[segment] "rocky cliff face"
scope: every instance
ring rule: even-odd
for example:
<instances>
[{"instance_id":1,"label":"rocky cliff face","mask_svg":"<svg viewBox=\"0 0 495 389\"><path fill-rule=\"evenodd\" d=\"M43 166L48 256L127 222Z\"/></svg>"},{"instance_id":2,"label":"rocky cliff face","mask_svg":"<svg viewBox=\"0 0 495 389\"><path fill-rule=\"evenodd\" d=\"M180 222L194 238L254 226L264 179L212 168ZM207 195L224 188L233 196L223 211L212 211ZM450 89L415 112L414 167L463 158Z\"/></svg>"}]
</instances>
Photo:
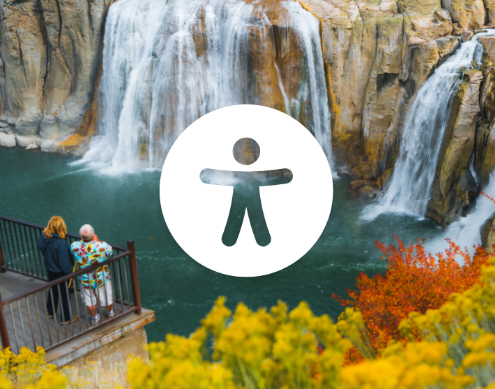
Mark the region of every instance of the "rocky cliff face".
<instances>
[{"instance_id":1,"label":"rocky cliff face","mask_svg":"<svg viewBox=\"0 0 495 389\"><path fill-rule=\"evenodd\" d=\"M332 139L337 158L354 179L348 191L351 196L372 200L380 195L392 174L395 160L399 150L399 141L403 128L405 115L412 99L419 88L441 62L457 49L459 36L463 41L469 40L477 30L494 22L493 3L479 1L413 1L349 2L308 0L304 3L321 21L325 59L331 75L332 109ZM474 154L475 171L484 186L488 181L488 177L495 167L495 152L494 107L495 85L493 65L495 54L495 37L483 37L479 40L485 48L484 61L481 71L473 70L465 73L464 79L454 100L451 115L440 154L427 215L445 228L471 207L479 189L470 171L470 161Z\"/></svg>"},{"instance_id":2,"label":"rocky cliff face","mask_svg":"<svg viewBox=\"0 0 495 389\"><path fill-rule=\"evenodd\" d=\"M464 207L470 204L476 198L478 190L476 182L469 169L469 162L474 148L475 140L476 124L480 110L479 99L480 86L483 79L482 71L470 70L464 74L464 79L460 86L452 104L451 112L445 133L434 182L432 189L432 196L429 202L426 216L431 218L444 227L452 223L462 211Z\"/></svg>"},{"instance_id":3,"label":"rocky cliff face","mask_svg":"<svg viewBox=\"0 0 495 389\"><path fill-rule=\"evenodd\" d=\"M489 176L495 167L495 132L494 128L495 120L495 71L494 67L495 53L495 37L480 37L479 41L484 47L483 62L479 70L470 70L464 73L464 78L454 99L448 125L438 163L432 190L432 197L428 205L427 216L431 218L441 226L446 227L470 209L477 197L479 190L488 184ZM471 172L471 160L474 172L478 180L478 184ZM488 243L484 247L492 247Z\"/></svg>"},{"instance_id":4,"label":"rocky cliff face","mask_svg":"<svg viewBox=\"0 0 495 389\"><path fill-rule=\"evenodd\" d=\"M483 186L487 185L489 177L495 166L495 130L494 126L495 116L495 37L482 37L479 42L483 44L485 50L483 72L484 80L480 94L480 107L481 105L480 119L477 126L475 147L474 154L474 168Z\"/></svg>"},{"instance_id":5,"label":"rocky cliff face","mask_svg":"<svg viewBox=\"0 0 495 389\"><path fill-rule=\"evenodd\" d=\"M405 110L411 98L441 59L455 50L458 40L451 33L481 27L485 18L485 10L480 0L469 3L452 1L443 5L438 1L391 1L345 2L325 0L310 0L300 3L321 21L322 50L328 74L328 86L332 112L332 137L337 158L355 179L378 180L385 170L393 165L393 157ZM2 99L0 111L4 145L16 143L22 147L37 141L45 151L67 151L95 129L96 105L88 111L93 99L101 56L102 34L106 13L111 1L61 0L34 0L24 1L0 0L1 23L1 44L0 91ZM265 0L254 17L267 17L273 25L270 44L260 45L260 32L253 28L250 49L254 76L253 87L263 104L285 111L283 96L279 87L276 65L281 74L289 102L299 94L299 79L305 75L300 59L304 52L304 47L295 34L283 26L287 11L278 0ZM207 40L204 34L204 12L198 14L198 27L194 39L198 50L204 49ZM303 104L298 119L305 124L311 119ZM68 138L77 131L78 137Z\"/></svg>"},{"instance_id":6,"label":"rocky cliff face","mask_svg":"<svg viewBox=\"0 0 495 389\"><path fill-rule=\"evenodd\" d=\"M493 253L495 250L495 214L493 214L484 223L481 228L481 235L482 245L488 252Z\"/></svg>"},{"instance_id":7,"label":"rocky cliff face","mask_svg":"<svg viewBox=\"0 0 495 389\"><path fill-rule=\"evenodd\" d=\"M322 21L322 30L325 60L328 64L332 80L333 103L332 107L333 119L333 144L339 160L344 161L349 173L357 180L377 180L393 162L395 149L406 109L411 98L441 59L453 52L458 45L457 40L452 34L452 20L449 13L442 9L440 1L400 3L391 1L361 3L351 2L325 2L313 0L305 3Z\"/></svg>"},{"instance_id":8,"label":"rocky cliff face","mask_svg":"<svg viewBox=\"0 0 495 389\"><path fill-rule=\"evenodd\" d=\"M55 151L57 141L65 139L76 132L85 113L92 104L101 57L102 36L105 16L112 0L87 1L83 0L0 0L0 145L6 146L17 145L24 147L41 147L43 151Z\"/></svg>"},{"instance_id":9,"label":"rocky cliff face","mask_svg":"<svg viewBox=\"0 0 495 389\"><path fill-rule=\"evenodd\" d=\"M320 21L321 51L312 52L323 57L330 109L332 114L331 132L334 157L340 170L349 173L354 180L349 189L351 195L368 199L379 196L392 174L399 147L406 112L417 91L438 65L458 48L460 36L464 42L483 26L495 24L495 0L370 0L362 1L340 0L300 0L301 6ZM40 147L44 151L80 154L96 129L98 106L95 96L100 73L104 22L111 0L0 0L0 146ZM439 159L428 215L443 226L448 225L471 204L478 189L470 171L470 160L473 155L474 170L484 185L495 165L495 69L495 37L484 37L479 39L485 48L484 63L480 70L467 71L456 98ZM308 103L302 100L301 81L308 77L303 59L307 50L299 35L287 27L287 8L278 0L263 0L252 17L257 20L269 20L269 30L252 29L249 35L250 86L246 92L257 96L257 102L283 111L291 110L298 120L309 127L315 119ZM192 34L198 58L207 50L208 40L205 31L205 9L200 8ZM144 142L139 152L145 156L149 150ZM297 107L290 106L296 100Z\"/></svg>"}]
</instances>

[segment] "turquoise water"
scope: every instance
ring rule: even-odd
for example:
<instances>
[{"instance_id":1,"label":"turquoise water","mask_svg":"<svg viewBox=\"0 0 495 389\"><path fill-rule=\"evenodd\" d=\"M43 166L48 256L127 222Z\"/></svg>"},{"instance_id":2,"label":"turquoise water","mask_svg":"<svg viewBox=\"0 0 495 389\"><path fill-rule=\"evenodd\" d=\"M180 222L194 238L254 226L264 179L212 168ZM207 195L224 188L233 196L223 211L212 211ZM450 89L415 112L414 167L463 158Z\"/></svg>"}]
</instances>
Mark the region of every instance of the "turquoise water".
<instances>
[{"instance_id":1,"label":"turquoise water","mask_svg":"<svg viewBox=\"0 0 495 389\"><path fill-rule=\"evenodd\" d=\"M357 221L365 204L348 198L345 190L350 179L342 178L335 181L333 206L329 222L317 244L301 259L290 267L271 275L255 278L238 278L218 274L198 264L184 253L171 236L164 221L159 202L159 188L160 172L152 171L116 176L103 175L83 166L70 166L74 159L24 150L19 148L10 149L0 148L0 214L44 225L52 215L64 216L70 232L77 232L82 224L89 223L93 225L99 238L115 244L125 245L126 240L134 239L137 251L139 279L143 306L156 312L157 321L146 327L149 341L162 340L166 333L191 334L219 295L227 296L227 305L232 308L241 300L251 308L270 307L282 299L292 308L301 300L307 301L316 314L328 313L335 320L343 308L331 298L332 292L346 297L346 288L353 288L359 271L372 275L385 270L379 251L374 246L375 239L391 243L395 233L408 244L418 237L432 239L442 233L428 220L419 220L409 216L383 215L368 224Z\"/></svg>"}]
</instances>

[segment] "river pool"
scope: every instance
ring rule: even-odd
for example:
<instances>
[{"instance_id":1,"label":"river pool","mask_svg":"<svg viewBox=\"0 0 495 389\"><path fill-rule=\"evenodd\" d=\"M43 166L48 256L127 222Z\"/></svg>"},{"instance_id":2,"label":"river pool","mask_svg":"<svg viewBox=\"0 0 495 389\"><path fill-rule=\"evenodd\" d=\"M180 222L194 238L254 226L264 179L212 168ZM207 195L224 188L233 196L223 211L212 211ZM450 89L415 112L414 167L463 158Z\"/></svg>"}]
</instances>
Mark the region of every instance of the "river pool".
<instances>
[{"instance_id":1,"label":"river pool","mask_svg":"<svg viewBox=\"0 0 495 389\"><path fill-rule=\"evenodd\" d=\"M227 296L227 306L233 309L240 300L253 309L272 306L279 300L285 301L292 309L301 300L307 301L316 314L328 313L335 320L343 308L331 298L332 292L346 297L346 288L353 288L359 271L371 275L386 270L374 243L375 239L391 244L395 233L406 243L413 242L418 237L431 239L440 235L441 231L429 220L420 220L410 216L382 215L370 223L359 222L359 216L365 204L347 197L346 190L350 180L344 177L334 181L334 199L330 219L319 241L304 257L290 267L271 275L254 278L237 278L216 273L200 265L184 253L171 236L164 221L159 200L160 171L142 171L138 174L104 175L88 167L70 165L75 159L16 148L10 149L0 148L0 214L45 225L52 215L63 216L70 232L77 232L82 224L91 223L100 239L124 246L127 239L134 239L137 252L139 279L143 306L156 312L156 322L146 327L149 341L163 340L166 333L188 335L197 327L218 296Z\"/></svg>"}]
</instances>

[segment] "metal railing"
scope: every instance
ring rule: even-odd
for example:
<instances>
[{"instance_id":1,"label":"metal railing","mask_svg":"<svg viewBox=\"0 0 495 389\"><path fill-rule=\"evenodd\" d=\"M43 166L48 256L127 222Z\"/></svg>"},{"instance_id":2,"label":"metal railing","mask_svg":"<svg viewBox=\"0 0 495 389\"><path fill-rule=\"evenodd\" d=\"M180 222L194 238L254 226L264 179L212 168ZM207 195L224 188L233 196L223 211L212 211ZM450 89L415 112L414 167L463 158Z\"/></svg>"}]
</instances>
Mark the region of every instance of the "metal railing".
<instances>
[{"instance_id":1,"label":"metal railing","mask_svg":"<svg viewBox=\"0 0 495 389\"><path fill-rule=\"evenodd\" d=\"M141 307L134 242L128 240L126 248L112 245L115 255L103 263L98 263L4 300L0 297L0 340L3 348L10 347L13 352L18 353L23 346L35 351L39 345L47 351L59 346L133 312L141 314ZM0 270L7 270L40 279L47 280L42 256L38 255L37 238L44 227L0 216ZM104 266L110 277L107 287L103 286L97 289L85 289L81 281L81 276L93 277L95 273L101 272ZM81 238L73 234L67 234L68 243ZM106 307L113 300L113 315L109 316ZM91 319L96 311L102 320L97 323ZM95 309L86 306L89 297L90 303L95 305Z\"/></svg>"},{"instance_id":2,"label":"metal railing","mask_svg":"<svg viewBox=\"0 0 495 389\"><path fill-rule=\"evenodd\" d=\"M43 257L37 246L38 239L45 227L40 225L22 221L0 215L0 269L8 270L39 279L48 280ZM76 241L82 239L79 235L68 233L66 239L69 245ZM113 245L114 255L118 255L127 250L125 247Z\"/></svg>"}]
</instances>

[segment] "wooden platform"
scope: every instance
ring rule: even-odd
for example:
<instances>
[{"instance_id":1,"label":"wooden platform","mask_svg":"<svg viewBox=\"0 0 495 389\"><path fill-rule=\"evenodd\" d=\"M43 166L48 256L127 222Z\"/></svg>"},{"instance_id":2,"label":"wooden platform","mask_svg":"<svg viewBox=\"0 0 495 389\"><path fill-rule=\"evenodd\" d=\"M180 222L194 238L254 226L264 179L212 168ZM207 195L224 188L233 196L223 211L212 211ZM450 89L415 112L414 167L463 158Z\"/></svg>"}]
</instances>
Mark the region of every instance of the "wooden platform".
<instances>
[{"instance_id":1,"label":"wooden platform","mask_svg":"<svg viewBox=\"0 0 495 389\"><path fill-rule=\"evenodd\" d=\"M12 351L17 354L23 346L35 351L38 346L48 349L65 341L69 338L92 329L91 317L83 302L82 294L78 291L70 296L70 304L72 315L77 315L79 319L69 324L60 324L62 310L60 301L57 311L57 319L48 317L45 307L49 294L46 290L4 306L4 312ZM44 281L8 271L0 274L0 292L3 302L7 299L27 292L46 283ZM130 308L123 303L115 302L114 307L115 312L118 316ZM106 308L99 308L99 313L103 320L107 320Z\"/></svg>"}]
</instances>

